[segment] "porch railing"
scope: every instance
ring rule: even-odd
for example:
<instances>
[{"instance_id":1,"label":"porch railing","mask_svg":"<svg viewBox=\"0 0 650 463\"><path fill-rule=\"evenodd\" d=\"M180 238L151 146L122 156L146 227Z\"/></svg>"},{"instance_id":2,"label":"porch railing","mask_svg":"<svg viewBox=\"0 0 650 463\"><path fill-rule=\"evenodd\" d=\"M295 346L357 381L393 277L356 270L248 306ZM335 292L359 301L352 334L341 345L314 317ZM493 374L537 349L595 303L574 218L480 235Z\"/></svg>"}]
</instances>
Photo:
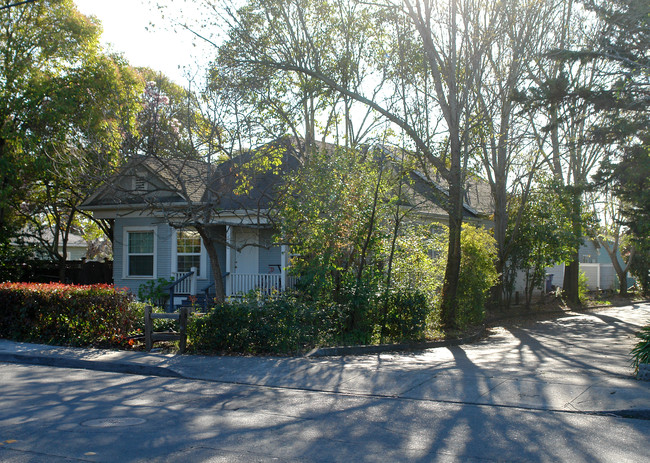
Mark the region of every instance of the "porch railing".
<instances>
[{"instance_id":1,"label":"porch railing","mask_svg":"<svg viewBox=\"0 0 650 463\"><path fill-rule=\"evenodd\" d=\"M190 272L176 272L171 275L174 281L175 285L175 293L181 295L192 294L192 285L196 279L192 278L191 279L192 271L191 269Z\"/></svg>"},{"instance_id":2,"label":"porch railing","mask_svg":"<svg viewBox=\"0 0 650 463\"><path fill-rule=\"evenodd\" d=\"M280 294L283 291L282 278L281 274L254 274L232 273L227 276L226 285L227 294L231 296L243 295L253 290L257 290L266 295ZM287 277L285 288L291 288L295 283L295 277Z\"/></svg>"},{"instance_id":3,"label":"porch railing","mask_svg":"<svg viewBox=\"0 0 650 463\"><path fill-rule=\"evenodd\" d=\"M258 290L262 293L267 295L281 291L281 276L278 274L253 274L231 273L228 278L229 289L230 295L242 295L254 290Z\"/></svg>"},{"instance_id":4,"label":"porch railing","mask_svg":"<svg viewBox=\"0 0 650 463\"><path fill-rule=\"evenodd\" d=\"M172 276L174 280L168 287L169 295L169 306L168 311L173 312L175 307L174 300L174 296L177 294L185 294L196 295L197 287L197 277L198 273L196 268L192 267L188 273L182 272L173 273Z\"/></svg>"}]
</instances>

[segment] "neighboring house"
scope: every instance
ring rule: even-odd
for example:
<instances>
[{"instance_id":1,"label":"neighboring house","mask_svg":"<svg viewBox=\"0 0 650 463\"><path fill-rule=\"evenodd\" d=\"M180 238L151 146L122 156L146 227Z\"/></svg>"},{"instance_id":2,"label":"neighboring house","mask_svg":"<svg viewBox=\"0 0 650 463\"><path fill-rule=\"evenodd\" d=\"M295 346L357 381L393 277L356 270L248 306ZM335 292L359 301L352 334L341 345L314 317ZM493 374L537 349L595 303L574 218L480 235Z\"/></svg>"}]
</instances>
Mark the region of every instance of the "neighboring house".
<instances>
[{"instance_id":1,"label":"neighboring house","mask_svg":"<svg viewBox=\"0 0 650 463\"><path fill-rule=\"evenodd\" d=\"M587 277L587 288L592 291L598 290L618 290L620 285L619 280L610 257L606 250L591 240L585 240L579 250L580 269ZM564 264L560 264L547 270L547 274L553 274L553 284L562 288L564 276ZM627 282L627 287L633 286L636 280L628 275ZM623 268L625 265L619 252L618 259Z\"/></svg>"},{"instance_id":2,"label":"neighboring house","mask_svg":"<svg viewBox=\"0 0 650 463\"><path fill-rule=\"evenodd\" d=\"M282 291L292 284L287 272L291 250L286 246L273 244L274 227L267 212L282 191L283 175L301 166L302 156L292 143L284 139L260 148L256 153L267 150L277 153L280 144L282 163L272 170L258 169L250 152L216 165L196 161L135 157L114 177L84 202L83 209L92 211L95 218L114 219L114 282L116 286L129 288L135 294L142 283L157 278L180 278L194 267L197 271L196 289L191 287L190 279L175 291L184 297L195 289L200 292L211 286L214 278L205 244L191 224L201 224L207 228L215 246L227 297L256 289ZM418 214L426 221L445 222L447 215L439 204L447 193L442 185L426 179L423 174L412 172L411 197L418 205ZM470 220L486 223L491 204L489 186L474 180L468 187L464 214ZM241 184L244 172L248 181Z\"/></svg>"},{"instance_id":3,"label":"neighboring house","mask_svg":"<svg viewBox=\"0 0 650 463\"><path fill-rule=\"evenodd\" d=\"M28 246L35 249L34 258L44 260L52 260L52 256L42 248L46 246L53 248L54 239L53 234L50 229L46 229L37 234L36 231L25 229L22 233L21 241L23 245ZM68 238L65 257L67 261L73 261L80 260L86 257L88 246L87 242L82 236L70 233ZM63 241L59 237L58 244L59 251L63 249ZM15 241L13 245L20 246Z\"/></svg>"},{"instance_id":4,"label":"neighboring house","mask_svg":"<svg viewBox=\"0 0 650 463\"><path fill-rule=\"evenodd\" d=\"M579 253L580 271L586 275L587 279L587 286L590 291L601 290L619 290L619 281L613 265L608 253L598 245L591 240L587 240L580 246ZM545 293L553 287L563 288L565 266L563 262L552 267L546 268L547 282L540 291ZM525 290L525 277L523 272L519 272L515 286L515 290L523 294ZM635 284L636 280L628 275L627 283L629 287ZM625 266L619 252L618 258L620 263Z\"/></svg>"}]
</instances>

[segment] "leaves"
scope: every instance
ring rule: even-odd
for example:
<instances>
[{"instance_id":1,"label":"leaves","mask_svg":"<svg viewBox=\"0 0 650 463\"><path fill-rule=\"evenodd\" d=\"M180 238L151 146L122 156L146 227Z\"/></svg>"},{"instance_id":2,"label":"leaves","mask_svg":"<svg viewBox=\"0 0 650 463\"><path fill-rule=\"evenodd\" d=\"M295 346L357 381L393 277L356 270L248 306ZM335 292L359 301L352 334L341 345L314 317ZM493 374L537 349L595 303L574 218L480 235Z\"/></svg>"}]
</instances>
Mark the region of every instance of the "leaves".
<instances>
[{"instance_id":1,"label":"leaves","mask_svg":"<svg viewBox=\"0 0 650 463\"><path fill-rule=\"evenodd\" d=\"M0 322L0 336L12 339L78 346L103 346L124 347L128 345L128 338L142 322L142 314L131 303L133 297L124 290L117 289L110 285L96 285L78 286L55 283L46 284L26 283L1 283L0 288Z\"/></svg>"}]
</instances>

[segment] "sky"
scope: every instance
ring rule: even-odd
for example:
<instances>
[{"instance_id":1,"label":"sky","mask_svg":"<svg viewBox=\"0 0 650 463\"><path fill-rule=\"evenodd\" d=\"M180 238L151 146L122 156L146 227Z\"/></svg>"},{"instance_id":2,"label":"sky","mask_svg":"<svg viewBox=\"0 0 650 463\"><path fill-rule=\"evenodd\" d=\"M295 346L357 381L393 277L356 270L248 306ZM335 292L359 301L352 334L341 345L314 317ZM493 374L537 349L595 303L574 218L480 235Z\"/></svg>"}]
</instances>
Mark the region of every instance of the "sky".
<instances>
[{"instance_id":1,"label":"sky","mask_svg":"<svg viewBox=\"0 0 650 463\"><path fill-rule=\"evenodd\" d=\"M206 63L209 58L209 47L202 45L200 41L193 40L194 35L184 29L173 33L149 0L74 0L78 10L83 14L96 16L101 22L103 28L102 43L110 45L111 50L123 53L131 65L138 67L146 66L162 72L180 85L187 82L185 71L195 72L197 62ZM173 8L186 15L190 9L187 2L180 1L166 0L173 15ZM193 14L199 13L194 9Z\"/></svg>"}]
</instances>

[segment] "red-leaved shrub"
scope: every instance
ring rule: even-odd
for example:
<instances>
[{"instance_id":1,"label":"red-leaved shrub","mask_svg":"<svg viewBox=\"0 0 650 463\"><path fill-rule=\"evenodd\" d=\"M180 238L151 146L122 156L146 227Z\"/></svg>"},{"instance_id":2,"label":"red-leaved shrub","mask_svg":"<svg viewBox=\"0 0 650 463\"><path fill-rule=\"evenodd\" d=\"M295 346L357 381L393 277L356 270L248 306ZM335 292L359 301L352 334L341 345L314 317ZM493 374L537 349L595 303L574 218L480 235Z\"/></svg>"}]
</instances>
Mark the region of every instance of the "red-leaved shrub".
<instances>
[{"instance_id":1,"label":"red-leaved shrub","mask_svg":"<svg viewBox=\"0 0 650 463\"><path fill-rule=\"evenodd\" d=\"M65 345L80 346L124 347L128 345L128 336L134 332L140 322L140 314L131 306L132 296L127 291L115 288L111 285L95 285L79 286L56 283L45 284L29 283L1 283L0 288L0 338Z\"/></svg>"}]
</instances>

